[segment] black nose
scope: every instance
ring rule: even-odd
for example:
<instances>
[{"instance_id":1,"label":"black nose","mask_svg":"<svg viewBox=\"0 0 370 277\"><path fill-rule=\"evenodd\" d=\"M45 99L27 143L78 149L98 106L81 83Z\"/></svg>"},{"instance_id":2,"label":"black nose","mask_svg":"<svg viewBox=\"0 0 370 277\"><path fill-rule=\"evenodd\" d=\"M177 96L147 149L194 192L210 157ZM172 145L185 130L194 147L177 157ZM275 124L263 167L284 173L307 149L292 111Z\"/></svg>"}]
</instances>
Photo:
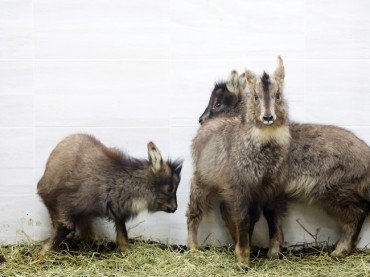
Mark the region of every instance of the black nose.
<instances>
[{"instance_id":1,"label":"black nose","mask_svg":"<svg viewBox=\"0 0 370 277\"><path fill-rule=\"evenodd\" d=\"M204 123L203 122L203 118L201 116L198 121L199 121L200 124Z\"/></svg>"},{"instance_id":2,"label":"black nose","mask_svg":"<svg viewBox=\"0 0 370 277\"><path fill-rule=\"evenodd\" d=\"M271 115L265 115L264 117L263 115L263 120L268 122L273 121L273 116Z\"/></svg>"},{"instance_id":3,"label":"black nose","mask_svg":"<svg viewBox=\"0 0 370 277\"><path fill-rule=\"evenodd\" d=\"M168 213L172 213L176 212L177 208L178 207L173 208L167 207L165 211Z\"/></svg>"}]
</instances>

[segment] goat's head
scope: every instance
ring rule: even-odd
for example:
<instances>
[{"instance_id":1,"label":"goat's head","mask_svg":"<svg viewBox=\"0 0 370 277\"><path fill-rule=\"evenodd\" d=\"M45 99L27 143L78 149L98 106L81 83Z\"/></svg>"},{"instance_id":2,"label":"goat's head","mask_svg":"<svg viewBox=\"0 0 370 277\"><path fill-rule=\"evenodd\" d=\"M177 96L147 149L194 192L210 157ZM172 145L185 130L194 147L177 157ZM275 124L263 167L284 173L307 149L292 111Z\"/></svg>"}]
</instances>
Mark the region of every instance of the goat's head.
<instances>
[{"instance_id":1,"label":"goat's head","mask_svg":"<svg viewBox=\"0 0 370 277\"><path fill-rule=\"evenodd\" d=\"M233 70L231 73L227 81L227 82L216 83L211 95L209 102L207 107L203 113L199 118L199 123L202 124L208 119L220 116L234 116L240 114L240 108L242 100L245 98L245 93L246 81L243 74L243 78L240 78L237 71ZM244 102L243 105L244 108Z\"/></svg>"},{"instance_id":2,"label":"goat's head","mask_svg":"<svg viewBox=\"0 0 370 277\"><path fill-rule=\"evenodd\" d=\"M159 150L153 142L148 142L148 156L151 170L154 174L155 196L152 203L149 206L149 211L164 211L170 213L174 213L177 209L177 199L176 195L181 176L182 163L183 162L179 160L173 161L170 160L164 161Z\"/></svg>"},{"instance_id":3,"label":"goat's head","mask_svg":"<svg viewBox=\"0 0 370 277\"><path fill-rule=\"evenodd\" d=\"M288 116L288 107L284 97L284 82L285 72L282 58L278 55L278 64L272 76L265 72L259 78L251 71L247 69L245 72L245 76L250 92L247 97L247 117L250 122L258 127L263 127L272 125L279 126L286 123Z\"/></svg>"}]
</instances>

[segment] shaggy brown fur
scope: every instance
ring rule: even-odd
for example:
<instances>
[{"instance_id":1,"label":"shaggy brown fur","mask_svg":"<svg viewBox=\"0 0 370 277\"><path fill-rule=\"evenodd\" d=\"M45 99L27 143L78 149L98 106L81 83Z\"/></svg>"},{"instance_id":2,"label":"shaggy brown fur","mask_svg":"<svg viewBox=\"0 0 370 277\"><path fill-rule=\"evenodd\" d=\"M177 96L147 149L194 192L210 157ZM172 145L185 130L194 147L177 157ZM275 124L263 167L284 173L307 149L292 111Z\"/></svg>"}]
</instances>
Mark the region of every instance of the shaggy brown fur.
<instances>
[{"instance_id":1,"label":"shaggy brown fur","mask_svg":"<svg viewBox=\"0 0 370 277\"><path fill-rule=\"evenodd\" d=\"M356 242L364 220L370 209L370 148L363 141L347 130L333 126L313 124L306 124L290 123L290 132L292 138L289 151L289 178L285 190L286 198L310 203L315 202L320 204L325 210L339 221L341 228L341 235L336 245L336 249L330 254L335 257L344 257L350 253ZM221 94L216 96L212 94L209 104L220 101L226 112L217 114L220 117L237 117L246 112L244 102L240 101L229 108L224 107L229 103L245 97L231 91L226 91L230 101L224 103ZM283 214L265 212L270 231L270 236L274 234L274 230L281 230L281 226ZM276 243L271 242L269 256L278 257L279 247ZM202 115L203 120L214 118L214 115L206 110ZM282 239L279 244L283 243Z\"/></svg>"},{"instance_id":2,"label":"shaggy brown fur","mask_svg":"<svg viewBox=\"0 0 370 277\"><path fill-rule=\"evenodd\" d=\"M148 151L149 161L136 159L128 156L117 149L107 147L92 136L81 134L75 134L67 137L58 144L52 152L47 162L45 172L37 186L38 192L49 212L54 230L52 236L43 248L43 254L51 248L56 249L63 239L77 226L82 236L93 240L95 236L91 226L91 219L95 217L105 217L115 222L117 235L117 247L122 251L128 247L128 240L125 222L145 209L150 212L161 211L173 213L177 208L176 192L179 183L182 162L163 161L159 150L152 142L148 143Z\"/></svg>"},{"instance_id":3,"label":"shaggy brown fur","mask_svg":"<svg viewBox=\"0 0 370 277\"><path fill-rule=\"evenodd\" d=\"M259 219L261 207L271 203L281 194L287 173L287 156L290 138L289 129L285 123L288 118L287 104L282 96L284 74L282 61L279 57L279 65L273 77L269 81L267 88L263 87L262 81L249 71L249 81L256 94L247 98L248 112L244 121L244 117L222 118L207 121L199 130L193 141L192 150L195 169L192 179L190 199L187 212L188 224L188 246L192 249L198 248L197 233L199 225L204 213L208 211L210 199L216 194L220 196L223 202L223 209L228 221L228 226L236 241L236 254L238 262L243 266L249 266L250 260L250 238L255 222ZM235 84L238 77L237 73L233 72L229 84ZM277 99L275 94L279 91L281 97ZM263 118L269 116L268 122ZM237 89L242 89L240 85Z\"/></svg>"}]
</instances>

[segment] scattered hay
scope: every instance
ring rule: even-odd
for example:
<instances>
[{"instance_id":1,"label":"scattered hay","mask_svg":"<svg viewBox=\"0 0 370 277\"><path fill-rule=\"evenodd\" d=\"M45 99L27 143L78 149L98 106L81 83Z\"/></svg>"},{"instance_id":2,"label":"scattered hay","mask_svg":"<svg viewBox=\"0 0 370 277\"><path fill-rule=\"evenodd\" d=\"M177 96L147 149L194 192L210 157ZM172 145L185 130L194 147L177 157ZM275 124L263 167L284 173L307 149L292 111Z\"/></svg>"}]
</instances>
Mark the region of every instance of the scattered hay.
<instances>
[{"instance_id":1,"label":"scattered hay","mask_svg":"<svg viewBox=\"0 0 370 277\"><path fill-rule=\"evenodd\" d=\"M233 247L226 247L218 248L212 247L199 251L187 251L186 246L164 244L153 242L131 241L129 250L123 253L115 251L115 244L110 242L97 246L92 246L82 243L67 242L60 252L52 252L44 258L38 256L42 245L14 245L0 247L0 256L4 257L4 262L0 264L0 276L182 276L237 276L243 272L236 266ZM251 268L247 275L254 276L370 276L370 259L369 252L363 251L356 251L350 256L342 260L334 260L328 254L327 249L312 247L308 247L304 249L288 249L280 260L267 260L266 255L266 250L262 249L255 250L252 255Z\"/></svg>"},{"instance_id":2,"label":"scattered hay","mask_svg":"<svg viewBox=\"0 0 370 277\"><path fill-rule=\"evenodd\" d=\"M1 254L0 256L0 264L5 262L6 260L5 259Z\"/></svg>"}]
</instances>

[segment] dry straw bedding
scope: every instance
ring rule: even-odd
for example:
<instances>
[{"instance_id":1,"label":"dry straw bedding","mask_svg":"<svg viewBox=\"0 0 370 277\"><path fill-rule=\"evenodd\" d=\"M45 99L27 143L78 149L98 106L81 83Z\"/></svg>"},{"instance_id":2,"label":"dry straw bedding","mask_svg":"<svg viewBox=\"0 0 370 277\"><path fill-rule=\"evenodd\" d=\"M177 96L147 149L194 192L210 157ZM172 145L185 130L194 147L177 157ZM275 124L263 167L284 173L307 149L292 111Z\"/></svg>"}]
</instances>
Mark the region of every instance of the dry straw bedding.
<instances>
[{"instance_id":1,"label":"dry straw bedding","mask_svg":"<svg viewBox=\"0 0 370 277\"><path fill-rule=\"evenodd\" d=\"M1 246L0 251L0 276L182 276L240 276L245 274L236 265L232 246L219 248L213 247L193 252L186 251L185 247L136 240L131 242L130 249L124 253L120 253L114 250L115 246L113 243L105 243L99 246L91 246L81 243L70 242L64 245L64 249L56 253L51 253L42 259L38 254L41 248L41 244ZM350 257L340 260L335 260L330 257L326 248L307 247L298 251L291 248L285 251L283 257L279 260L267 260L265 250L255 250L252 255L251 267L246 276L370 276L370 252L356 250Z\"/></svg>"}]
</instances>

